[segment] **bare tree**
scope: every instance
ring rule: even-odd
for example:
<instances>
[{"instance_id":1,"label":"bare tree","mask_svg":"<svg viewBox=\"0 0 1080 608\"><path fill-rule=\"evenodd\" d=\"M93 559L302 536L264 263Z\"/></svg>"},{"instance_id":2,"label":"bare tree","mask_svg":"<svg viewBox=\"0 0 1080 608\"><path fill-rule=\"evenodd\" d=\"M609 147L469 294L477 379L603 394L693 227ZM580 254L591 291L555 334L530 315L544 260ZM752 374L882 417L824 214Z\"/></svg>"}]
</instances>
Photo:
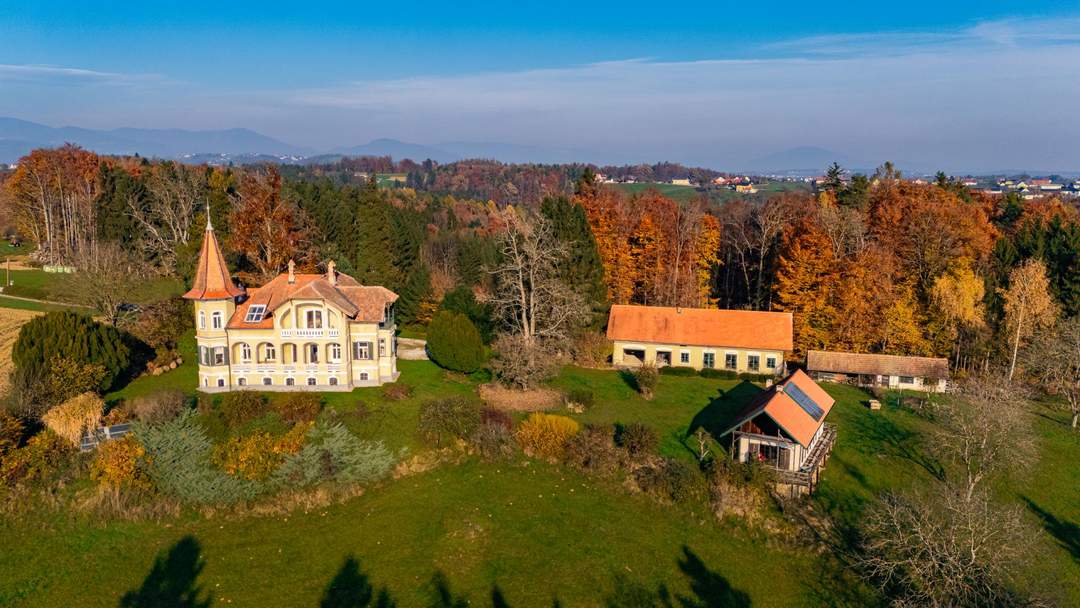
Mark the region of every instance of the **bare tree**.
<instances>
[{"instance_id":1,"label":"bare tree","mask_svg":"<svg viewBox=\"0 0 1080 608\"><path fill-rule=\"evenodd\" d=\"M147 180L147 186L150 196L145 200L141 197L133 196L128 199L129 214L140 226L144 234L142 244L148 254L170 272L175 270L177 248L188 243L191 226L200 207L207 197L207 186L205 178L205 169L176 163L164 163L154 167Z\"/></svg>"},{"instance_id":2,"label":"bare tree","mask_svg":"<svg viewBox=\"0 0 1080 608\"><path fill-rule=\"evenodd\" d=\"M125 304L131 303L148 276L146 262L135 258L114 242L102 242L78 259L73 273L59 275L55 285L50 291L59 299L88 306L109 323L116 325L125 312Z\"/></svg>"},{"instance_id":3,"label":"bare tree","mask_svg":"<svg viewBox=\"0 0 1080 608\"><path fill-rule=\"evenodd\" d=\"M996 473L1021 469L1030 464L1036 454L1024 398L1019 388L1010 384L999 372L969 378L960 387L959 398L935 406L938 423L931 445L933 452L939 457L956 465L962 476L957 482L966 497L972 497L981 484Z\"/></svg>"},{"instance_id":4,"label":"bare tree","mask_svg":"<svg viewBox=\"0 0 1080 608\"><path fill-rule=\"evenodd\" d=\"M1060 394L1064 397L1071 413L1071 427L1076 431L1080 417L1080 316L1076 316L1058 321L1056 325L1037 334L1032 342L1025 348L1022 358L1024 368L1041 384L1040 388L1046 392Z\"/></svg>"},{"instance_id":5,"label":"bare tree","mask_svg":"<svg viewBox=\"0 0 1080 608\"><path fill-rule=\"evenodd\" d=\"M968 497L962 489L942 484L928 492L905 494L886 494L871 508L863 533L864 538L857 562L863 574L891 597L893 606L921 606L942 607L965 606L1033 606L1038 604L1016 589L1015 568L1022 558L1033 535L1020 508L1014 505L1004 507L996 505L984 490Z\"/></svg>"},{"instance_id":6,"label":"bare tree","mask_svg":"<svg viewBox=\"0 0 1080 608\"><path fill-rule=\"evenodd\" d=\"M584 325L588 321L589 308L580 294L560 280L558 270L566 255L565 248L554 236L549 225L541 215L523 216L510 207L503 215L504 227L499 237L501 260L498 266L490 270L495 279L496 289L491 301L512 339L500 340L496 347L500 352L496 362L513 358L513 365L508 365L506 372L519 368L545 369L554 352L553 343L560 340L568 340L575 329ZM515 374L514 383L524 387L535 382L531 374ZM515 352L501 352L512 347Z\"/></svg>"}]
</instances>

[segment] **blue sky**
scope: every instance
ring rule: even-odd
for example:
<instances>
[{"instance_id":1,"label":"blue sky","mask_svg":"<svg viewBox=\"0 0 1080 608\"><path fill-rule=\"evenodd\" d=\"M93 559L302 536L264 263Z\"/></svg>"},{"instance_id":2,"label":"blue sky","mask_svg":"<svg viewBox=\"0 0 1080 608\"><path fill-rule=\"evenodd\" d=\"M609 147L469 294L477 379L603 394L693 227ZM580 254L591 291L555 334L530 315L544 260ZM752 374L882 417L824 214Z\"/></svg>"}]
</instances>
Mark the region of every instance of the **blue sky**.
<instances>
[{"instance_id":1,"label":"blue sky","mask_svg":"<svg viewBox=\"0 0 1080 608\"><path fill-rule=\"evenodd\" d=\"M799 146L820 146L859 160L897 159L989 169L1025 166L1080 170L1080 2L977 2L911 2L885 7L879 3L735 2L682 3L582 2L307 3L82 2L0 3L0 114L55 125L207 128L246 127L298 144L326 150L385 136L415 142L490 141L581 149L603 156L725 165Z\"/></svg>"}]
</instances>

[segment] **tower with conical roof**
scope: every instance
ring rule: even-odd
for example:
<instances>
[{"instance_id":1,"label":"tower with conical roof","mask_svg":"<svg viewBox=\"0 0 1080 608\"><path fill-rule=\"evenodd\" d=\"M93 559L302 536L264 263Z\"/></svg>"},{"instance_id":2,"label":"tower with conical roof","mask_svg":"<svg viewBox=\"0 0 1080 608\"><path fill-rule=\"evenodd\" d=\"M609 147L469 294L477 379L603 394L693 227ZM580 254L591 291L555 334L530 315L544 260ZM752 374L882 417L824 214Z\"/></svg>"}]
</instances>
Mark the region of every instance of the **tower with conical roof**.
<instances>
[{"instance_id":1,"label":"tower with conical roof","mask_svg":"<svg viewBox=\"0 0 1080 608\"><path fill-rule=\"evenodd\" d=\"M182 297L193 301L198 349L200 387L227 387L231 384L229 361L229 347L226 327L236 308L237 302L246 292L232 281L211 222L209 205L207 205L207 224L192 288Z\"/></svg>"}]
</instances>

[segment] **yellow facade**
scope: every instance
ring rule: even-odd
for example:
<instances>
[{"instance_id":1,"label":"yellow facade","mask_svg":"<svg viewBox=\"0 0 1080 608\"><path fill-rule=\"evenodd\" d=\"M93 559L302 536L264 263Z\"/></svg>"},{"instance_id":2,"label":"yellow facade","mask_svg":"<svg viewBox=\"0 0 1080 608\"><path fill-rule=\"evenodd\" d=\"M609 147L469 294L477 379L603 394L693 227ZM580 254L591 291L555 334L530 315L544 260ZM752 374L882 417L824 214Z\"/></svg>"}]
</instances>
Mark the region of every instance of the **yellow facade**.
<instances>
[{"instance_id":1,"label":"yellow facade","mask_svg":"<svg viewBox=\"0 0 1080 608\"><path fill-rule=\"evenodd\" d=\"M650 364L658 366L688 367L698 370L705 368L724 369L739 373L774 374L783 372L784 351L771 350L685 345L622 341L616 340L613 344L612 364L618 367L634 367L644 364ZM756 357L757 368L752 367Z\"/></svg>"},{"instance_id":2,"label":"yellow facade","mask_svg":"<svg viewBox=\"0 0 1080 608\"><path fill-rule=\"evenodd\" d=\"M207 393L243 389L291 391L297 390L348 391L355 387L379 385L397 380L395 326L391 309L385 323L367 323L353 322L330 302L313 300L291 300L273 312L273 328L245 328L241 322L228 326L236 306L232 300L194 301L199 370L199 389Z\"/></svg>"}]
</instances>

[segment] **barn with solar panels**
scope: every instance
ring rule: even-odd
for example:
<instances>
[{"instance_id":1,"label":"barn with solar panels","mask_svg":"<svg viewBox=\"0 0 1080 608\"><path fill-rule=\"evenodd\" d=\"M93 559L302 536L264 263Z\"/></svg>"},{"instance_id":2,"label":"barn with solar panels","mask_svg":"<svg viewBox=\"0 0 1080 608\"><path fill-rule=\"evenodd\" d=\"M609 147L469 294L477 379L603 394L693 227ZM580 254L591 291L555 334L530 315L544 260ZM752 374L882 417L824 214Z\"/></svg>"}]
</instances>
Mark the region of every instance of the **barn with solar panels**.
<instances>
[{"instance_id":1,"label":"barn with solar panels","mask_svg":"<svg viewBox=\"0 0 1080 608\"><path fill-rule=\"evenodd\" d=\"M836 438L835 428L825 422L835 400L803 372L799 370L761 393L736 417L733 424L724 435L730 434L732 457L742 462L757 462L775 469L778 473L778 482L793 494L811 492L816 485L820 471L824 466Z\"/></svg>"}]
</instances>

